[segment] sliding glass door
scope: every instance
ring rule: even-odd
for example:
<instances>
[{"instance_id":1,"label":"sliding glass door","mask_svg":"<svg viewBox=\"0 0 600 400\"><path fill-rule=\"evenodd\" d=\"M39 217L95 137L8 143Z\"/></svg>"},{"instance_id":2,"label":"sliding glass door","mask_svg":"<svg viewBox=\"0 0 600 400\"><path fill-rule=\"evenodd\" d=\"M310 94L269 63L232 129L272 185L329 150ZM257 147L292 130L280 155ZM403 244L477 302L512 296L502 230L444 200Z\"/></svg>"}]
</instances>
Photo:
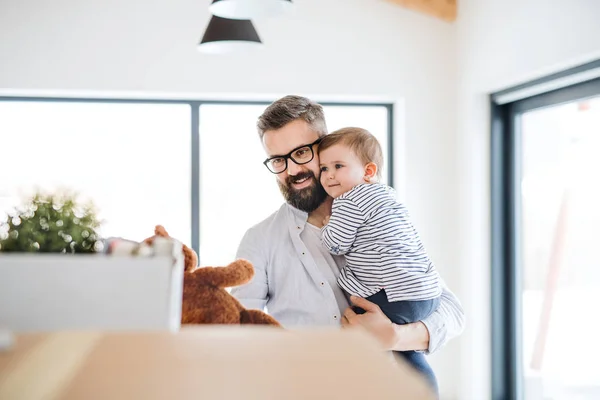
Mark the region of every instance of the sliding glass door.
<instances>
[{"instance_id":1,"label":"sliding glass door","mask_svg":"<svg viewBox=\"0 0 600 400\"><path fill-rule=\"evenodd\" d=\"M600 399L600 370L597 366L597 358L600 354L600 341L591 338L600 338L600 319L595 317L593 310L600 305L600 258L596 252L600 246L600 97L524 112L520 119L521 143L521 211L522 313L522 361L528 398L581 398Z\"/></svg>"},{"instance_id":2,"label":"sliding glass door","mask_svg":"<svg viewBox=\"0 0 600 400\"><path fill-rule=\"evenodd\" d=\"M506 398L533 400L552 399L600 399L600 368L596 365L600 355L600 320L596 315L600 300L600 232L600 79L572 87L507 104L499 113L498 122L504 125L504 129L495 133L503 137L493 138L494 220L494 280L496 310L494 332L496 368L505 368L504 383L513 388ZM503 347L498 348L498 341L503 341Z\"/></svg>"}]
</instances>

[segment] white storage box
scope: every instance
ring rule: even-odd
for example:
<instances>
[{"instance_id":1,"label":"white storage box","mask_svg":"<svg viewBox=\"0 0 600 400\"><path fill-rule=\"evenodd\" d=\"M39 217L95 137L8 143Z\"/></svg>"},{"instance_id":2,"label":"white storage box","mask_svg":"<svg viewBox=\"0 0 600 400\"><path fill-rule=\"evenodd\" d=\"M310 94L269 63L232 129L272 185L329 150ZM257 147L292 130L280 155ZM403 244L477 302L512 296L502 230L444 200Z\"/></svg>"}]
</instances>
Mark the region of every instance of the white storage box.
<instances>
[{"instance_id":1,"label":"white storage box","mask_svg":"<svg viewBox=\"0 0 600 400\"><path fill-rule=\"evenodd\" d=\"M0 327L19 332L70 330L166 330L177 331L180 325L183 270L183 258L166 256L146 257L119 257L102 254L84 255L38 254L0 254ZM173 254L181 254L181 248L174 250Z\"/></svg>"}]
</instances>

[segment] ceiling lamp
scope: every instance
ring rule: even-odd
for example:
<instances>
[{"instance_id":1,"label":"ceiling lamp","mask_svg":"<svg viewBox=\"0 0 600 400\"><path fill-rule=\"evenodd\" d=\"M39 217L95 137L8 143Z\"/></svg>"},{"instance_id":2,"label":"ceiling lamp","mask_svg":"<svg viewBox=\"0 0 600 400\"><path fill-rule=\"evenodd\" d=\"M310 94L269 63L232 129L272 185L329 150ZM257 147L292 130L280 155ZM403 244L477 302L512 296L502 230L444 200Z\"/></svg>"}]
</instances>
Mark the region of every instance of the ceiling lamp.
<instances>
[{"instance_id":1,"label":"ceiling lamp","mask_svg":"<svg viewBox=\"0 0 600 400\"><path fill-rule=\"evenodd\" d=\"M250 19L275 16L285 12L293 7L292 0L213 0L209 8L210 12L214 15L225 18L236 19Z\"/></svg>"},{"instance_id":2,"label":"ceiling lamp","mask_svg":"<svg viewBox=\"0 0 600 400\"><path fill-rule=\"evenodd\" d=\"M250 20L234 19L223 18L213 15L198 46L198 50L208 53L215 54L219 54L242 51L251 48L262 47L262 43L255 28Z\"/></svg>"}]
</instances>

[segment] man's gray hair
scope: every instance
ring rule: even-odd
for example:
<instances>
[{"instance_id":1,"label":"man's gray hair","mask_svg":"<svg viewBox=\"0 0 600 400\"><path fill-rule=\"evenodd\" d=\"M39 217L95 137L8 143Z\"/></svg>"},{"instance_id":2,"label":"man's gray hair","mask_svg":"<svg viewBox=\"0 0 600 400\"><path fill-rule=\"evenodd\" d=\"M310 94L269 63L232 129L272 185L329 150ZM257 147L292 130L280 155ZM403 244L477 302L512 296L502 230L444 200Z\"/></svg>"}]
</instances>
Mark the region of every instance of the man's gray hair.
<instances>
[{"instance_id":1,"label":"man's gray hair","mask_svg":"<svg viewBox=\"0 0 600 400\"><path fill-rule=\"evenodd\" d=\"M280 128L293 121L300 119L308 122L320 138L327 134L327 128L323 108L321 105L305 97L294 95L289 95L277 100L267 107L256 123L259 135L262 141L265 132L271 130L275 130Z\"/></svg>"}]
</instances>

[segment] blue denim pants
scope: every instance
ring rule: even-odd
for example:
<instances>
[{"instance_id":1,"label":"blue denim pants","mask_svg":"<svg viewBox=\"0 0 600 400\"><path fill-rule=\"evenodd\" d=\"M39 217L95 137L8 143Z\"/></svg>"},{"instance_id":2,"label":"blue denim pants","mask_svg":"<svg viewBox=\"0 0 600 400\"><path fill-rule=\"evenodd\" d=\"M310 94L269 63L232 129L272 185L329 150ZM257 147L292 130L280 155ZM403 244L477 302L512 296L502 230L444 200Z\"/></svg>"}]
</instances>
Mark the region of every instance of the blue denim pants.
<instances>
[{"instance_id":1,"label":"blue denim pants","mask_svg":"<svg viewBox=\"0 0 600 400\"><path fill-rule=\"evenodd\" d=\"M378 305L386 316L393 322L400 325L420 321L426 318L438 308L440 301L440 297L429 300L417 301L401 301L389 302L385 290L382 290L366 298L368 300ZM417 371L423 375L434 391L439 397L439 391L436 377L424 354L416 351L407 351L403 352L393 351L395 356L404 360L414 367ZM353 307L354 311L359 314L366 312L358 307Z\"/></svg>"}]
</instances>

